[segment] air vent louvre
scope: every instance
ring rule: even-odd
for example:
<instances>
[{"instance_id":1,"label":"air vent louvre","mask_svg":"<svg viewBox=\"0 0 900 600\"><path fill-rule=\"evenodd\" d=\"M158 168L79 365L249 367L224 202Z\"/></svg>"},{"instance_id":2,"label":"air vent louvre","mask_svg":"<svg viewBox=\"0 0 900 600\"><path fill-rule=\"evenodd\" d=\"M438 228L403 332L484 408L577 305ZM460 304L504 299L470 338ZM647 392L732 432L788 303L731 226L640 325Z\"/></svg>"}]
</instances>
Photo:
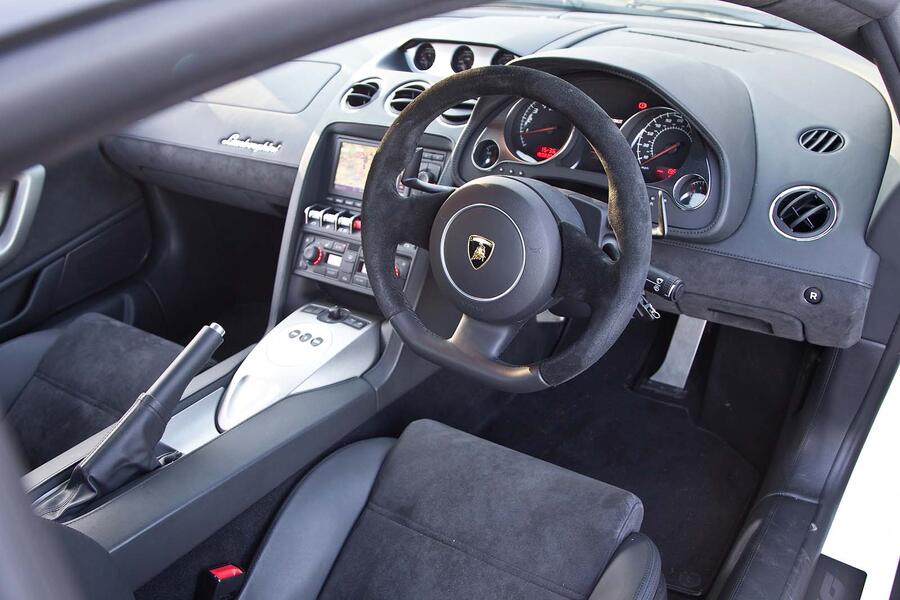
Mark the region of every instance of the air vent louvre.
<instances>
[{"instance_id":1,"label":"air vent louvre","mask_svg":"<svg viewBox=\"0 0 900 600\"><path fill-rule=\"evenodd\" d=\"M835 152L843 148L845 144L845 140L841 134L833 130L826 128L814 128L806 131L800 135L799 140L800 145L809 151L822 154Z\"/></svg>"},{"instance_id":2,"label":"air vent louvre","mask_svg":"<svg viewBox=\"0 0 900 600\"><path fill-rule=\"evenodd\" d=\"M462 102L450 108L442 114L442 120L451 125L465 125L470 119L476 103L476 99L473 98Z\"/></svg>"},{"instance_id":3,"label":"air vent louvre","mask_svg":"<svg viewBox=\"0 0 900 600\"><path fill-rule=\"evenodd\" d=\"M833 197L823 190L810 186L801 186L787 190L778 196L773 202L770 214L772 224L782 234L793 239L808 241L820 238L830 231L836 222L837 212L837 206Z\"/></svg>"},{"instance_id":4,"label":"air vent louvre","mask_svg":"<svg viewBox=\"0 0 900 600\"><path fill-rule=\"evenodd\" d=\"M355 83L349 89L344 96L343 101L345 106L355 109L361 108L370 103L378 93L380 86L377 80L370 79Z\"/></svg>"},{"instance_id":5,"label":"air vent louvre","mask_svg":"<svg viewBox=\"0 0 900 600\"><path fill-rule=\"evenodd\" d=\"M391 111L397 114L401 112L427 88L426 84L421 82L406 83L394 90L387 103Z\"/></svg>"}]
</instances>

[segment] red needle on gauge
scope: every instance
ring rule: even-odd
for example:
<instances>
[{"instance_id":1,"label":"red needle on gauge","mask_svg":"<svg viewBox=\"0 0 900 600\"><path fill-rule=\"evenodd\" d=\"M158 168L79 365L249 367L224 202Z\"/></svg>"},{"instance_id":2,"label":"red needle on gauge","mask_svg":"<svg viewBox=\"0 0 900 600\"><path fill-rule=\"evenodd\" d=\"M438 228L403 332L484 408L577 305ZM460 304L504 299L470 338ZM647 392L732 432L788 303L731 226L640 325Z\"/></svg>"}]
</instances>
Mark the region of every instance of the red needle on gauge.
<instances>
[{"instance_id":1,"label":"red needle on gauge","mask_svg":"<svg viewBox=\"0 0 900 600\"><path fill-rule=\"evenodd\" d=\"M550 126L542 128L529 130L522 132L523 135L528 135L538 133L545 133L554 131L559 127L555 126Z\"/></svg>"},{"instance_id":2,"label":"red needle on gauge","mask_svg":"<svg viewBox=\"0 0 900 600\"><path fill-rule=\"evenodd\" d=\"M677 150L680 146L682 142L676 142L649 158L641 162L641 166L646 165L651 162L662 156L666 155Z\"/></svg>"}]
</instances>

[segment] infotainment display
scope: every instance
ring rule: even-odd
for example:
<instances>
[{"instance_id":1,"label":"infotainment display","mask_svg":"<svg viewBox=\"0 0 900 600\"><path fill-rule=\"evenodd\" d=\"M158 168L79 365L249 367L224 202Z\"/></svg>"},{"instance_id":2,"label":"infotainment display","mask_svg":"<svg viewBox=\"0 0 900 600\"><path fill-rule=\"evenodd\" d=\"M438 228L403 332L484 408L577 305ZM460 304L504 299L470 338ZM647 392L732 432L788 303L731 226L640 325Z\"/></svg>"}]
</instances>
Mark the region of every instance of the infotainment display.
<instances>
[{"instance_id":1,"label":"infotainment display","mask_svg":"<svg viewBox=\"0 0 900 600\"><path fill-rule=\"evenodd\" d=\"M340 140L338 152L338 157L333 180L333 192L343 194L358 198L362 198L366 180L377 146L354 141Z\"/></svg>"}]
</instances>

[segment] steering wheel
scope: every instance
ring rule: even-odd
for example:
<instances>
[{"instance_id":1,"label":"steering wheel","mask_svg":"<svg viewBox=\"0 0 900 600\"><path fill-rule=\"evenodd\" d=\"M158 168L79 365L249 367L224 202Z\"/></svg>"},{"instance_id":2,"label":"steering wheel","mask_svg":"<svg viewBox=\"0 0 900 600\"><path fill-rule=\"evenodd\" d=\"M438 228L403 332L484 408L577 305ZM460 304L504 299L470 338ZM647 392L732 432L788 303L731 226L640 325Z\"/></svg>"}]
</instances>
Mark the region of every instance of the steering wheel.
<instances>
[{"instance_id":1,"label":"steering wheel","mask_svg":"<svg viewBox=\"0 0 900 600\"><path fill-rule=\"evenodd\" d=\"M491 386L514 392L535 391L558 385L580 374L605 354L626 328L640 299L649 266L651 246L651 220L647 192L638 164L625 138L600 106L575 86L551 74L519 66L490 66L462 72L436 83L406 107L387 132L372 162L364 192L362 243L369 279L379 306L399 336L417 353L433 362L472 376ZM469 98L496 95L520 97L538 101L557 110L581 132L598 153L609 180L608 222L621 250L615 261L586 235L579 212L561 190L531 178L492 175L470 181L457 189L404 197L396 189L397 176L412 159L424 129L445 110ZM592 313L581 336L566 348L532 365L511 365L498 358L525 322L565 297L588 304ZM464 313L454 334L447 340L430 331L417 316L403 292L401 280L393 276L396 246L404 241L429 249L430 267L441 292Z\"/></svg>"}]
</instances>

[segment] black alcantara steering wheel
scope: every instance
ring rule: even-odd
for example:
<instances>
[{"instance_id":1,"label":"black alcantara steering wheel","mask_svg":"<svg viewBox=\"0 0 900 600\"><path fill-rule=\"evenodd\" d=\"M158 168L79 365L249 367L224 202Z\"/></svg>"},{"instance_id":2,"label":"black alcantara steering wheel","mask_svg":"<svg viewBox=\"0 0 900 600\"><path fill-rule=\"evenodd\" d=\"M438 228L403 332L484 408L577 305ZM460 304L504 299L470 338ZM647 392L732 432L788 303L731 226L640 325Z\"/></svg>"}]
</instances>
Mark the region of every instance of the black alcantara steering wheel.
<instances>
[{"instance_id":1,"label":"black alcantara steering wheel","mask_svg":"<svg viewBox=\"0 0 900 600\"><path fill-rule=\"evenodd\" d=\"M558 385L578 375L604 355L625 329L639 301L648 270L651 247L651 220L647 191L630 146L604 110L582 91L554 75L523 67L491 66L463 72L436 83L408 106L388 130L373 161L366 184L363 205L364 228L362 242L369 278L377 303L398 334L416 352L435 363L460 371L495 387L516 392L534 391ZM445 110L471 97L498 96L524 97L549 105L571 121L597 151L609 180L608 222L619 244L620 256L614 261L586 235L579 213L561 190L530 178L491 175L471 181L454 191L402 197L396 190L397 175L410 162L425 128ZM592 314L582 335L564 350L539 362L522 366L507 364L498 358L524 322L566 297L588 303ZM429 248L432 272L442 292L464 313L454 334L445 340L428 329L415 314L393 273L396 246L403 241Z\"/></svg>"}]
</instances>

